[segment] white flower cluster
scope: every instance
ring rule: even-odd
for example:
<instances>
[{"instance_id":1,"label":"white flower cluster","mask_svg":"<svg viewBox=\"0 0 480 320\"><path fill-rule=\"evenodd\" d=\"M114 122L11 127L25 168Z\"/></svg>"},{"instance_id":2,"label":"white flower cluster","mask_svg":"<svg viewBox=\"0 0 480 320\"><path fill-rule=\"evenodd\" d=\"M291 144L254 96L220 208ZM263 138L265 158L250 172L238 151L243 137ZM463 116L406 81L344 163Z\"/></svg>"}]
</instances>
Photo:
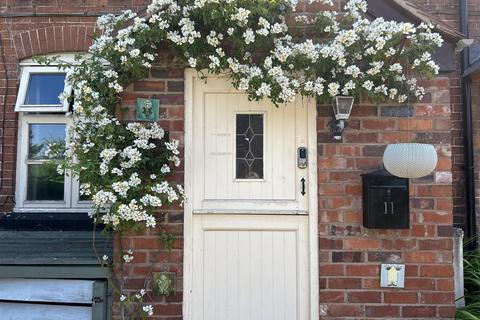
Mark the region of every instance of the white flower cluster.
<instances>
[{"instance_id":1,"label":"white flower cluster","mask_svg":"<svg viewBox=\"0 0 480 320\"><path fill-rule=\"evenodd\" d=\"M179 25L181 27L179 31L178 30L172 31L167 32L167 39L175 43L180 44L193 44L197 38L201 38L201 33L195 30L195 25L194 21L190 20L189 18L185 17L180 20Z\"/></svg>"},{"instance_id":2,"label":"white flower cluster","mask_svg":"<svg viewBox=\"0 0 480 320\"><path fill-rule=\"evenodd\" d=\"M122 258L123 258L124 263L128 263L132 262L134 258L133 254L133 250L129 249L123 256Z\"/></svg>"},{"instance_id":3,"label":"white flower cluster","mask_svg":"<svg viewBox=\"0 0 480 320\"><path fill-rule=\"evenodd\" d=\"M144 306L143 306L142 310L149 316L153 316L153 309L152 305L146 305Z\"/></svg>"},{"instance_id":4,"label":"white flower cluster","mask_svg":"<svg viewBox=\"0 0 480 320\"><path fill-rule=\"evenodd\" d=\"M179 141L174 139L173 139L169 142L165 142L165 147L166 145L167 150L171 151L172 155L168 158L168 160L174 162L174 164L177 168L179 166L181 162L179 156L178 156L180 152L179 151L178 149L179 145ZM166 170L168 169L163 169Z\"/></svg>"},{"instance_id":5,"label":"white flower cluster","mask_svg":"<svg viewBox=\"0 0 480 320\"><path fill-rule=\"evenodd\" d=\"M102 208L117 201L117 198L112 192L108 191L101 190L99 191L93 195L92 199L94 204L97 208Z\"/></svg>"},{"instance_id":6,"label":"white flower cluster","mask_svg":"<svg viewBox=\"0 0 480 320\"><path fill-rule=\"evenodd\" d=\"M141 174L143 160L146 153L162 144L165 134L164 130L155 123L148 125L136 123L121 124L105 107L101 96L90 82L84 79L82 73L86 70L76 69L68 79L75 89L76 96L73 114L73 130L69 131L69 142L65 155L74 168L77 162L83 157L98 162L98 173L100 177L105 176L99 181L89 181L80 185L80 195L91 197L96 211L92 217L116 229L121 223L128 222L143 223L148 227L156 227L156 220L153 214L155 208L161 207L164 202L170 203L181 199L184 193L168 186L159 194L152 193ZM118 83L119 75L117 71L99 62L95 69L86 71L93 78L105 78L109 79L105 86L106 90L118 91L112 83ZM178 147L178 141L166 142L166 156L179 167L180 163ZM143 59L152 60L155 55L148 53L142 54L139 49L125 50L129 56L127 61L140 59L138 63L143 65ZM159 167L162 176L171 171L167 163ZM122 31L123 43L128 45L136 43L124 37L126 33ZM125 127L119 131L125 134L119 136L113 133L116 128ZM156 175L152 175L153 185L160 183ZM130 262L132 257L124 255L125 262ZM84 164L77 172L88 170ZM124 50L120 46L113 50ZM144 22L138 21L139 26ZM134 28L130 32L133 36ZM147 193L142 190L149 189ZM96 152L97 156L93 157Z\"/></svg>"},{"instance_id":7,"label":"white flower cluster","mask_svg":"<svg viewBox=\"0 0 480 320\"><path fill-rule=\"evenodd\" d=\"M146 227L152 227L152 228L156 226L156 221L154 216L148 213L142 205L138 205L136 200L132 199L129 204L120 204L115 212L109 212L102 215L102 222L115 228L116 228L121 221L125 221L126 222L130 221L138 223L139 222L145 222Z\"/></svg>"},{"instance_id":8,"label":"white flower cluster","mask_svg":"<svg viewBox=\"0 0 480 320\"><path fill-rule=\"evenodd\" d=\"M232 21L235 21L239 23L239 25L244 26L247 24L249 16L250 16L251 12L250 10L241 7L239 8L238 8L236 13L231 16Z\"/></svg>"},{"instance_id":9,"label":"white flower cluster","mask_svg":"<svg viewBox=\"0 0 480 320\"><path fill-rule=\"evenodd\" d=\"M164 178L171 170L170 163L155 163L158 172L149 172L154 152L162 149L162 159L180 167L179 140L163 141L165 133L157 124L119 123L113 110L118 101L115 97L127 86L125 74L132 70L133 79L149 69L157 56L158 49L163 41L176 48L182 57L191 67L200 69L208 67L210 72L219 73L225 71L230 75L233 85L254 100L269 98L274 104L290 102L299 94L330 100L337 95L354 95L366 94L372 98L404 102L410 99L421 99L425 92L413 75L435 75L440 71L432 56L433 49L442 45L442 40L430 24L415 25L377 19L370 21L361 15L367 11L366 0L349 0L345 2L342 13L323 11L316 17L297 16L297 20L304 23L319 23L327 39L319 43L311 39L298 42L289 33L284 14L262 16L253 6L272 5L228 0L155 0L147 7L148 17L139 17L130 10L117 15L105 15L97 20L98 28L103 32L88 49L92 56L80 58L65 81L74 88L75 98L72 112L73 124L65 154L71 165L59 169L72 169L79 173L90 170L88 177L94 177L81 185L81 194L92 198L98 217L106 224L115 227L124 222L140 222L150 227L156 226L154 212L162 205L184 200L183 188L171 186ZM223 17L224 31L198 19L206 8ZM251 47L263 47L270 48L261 59L249 51ZM297 5L296 1L283 0L277 3L291 9ZM319 0L324 4L333 5L331 0ZM344 17L348 17L348 23L339 23ZM231 42L240 49L229 49ZM53 147L47 150L47 154L53 154ZM67 94L62 94L61 99L69 98Z\"/></svg>"},{"instance_id":10,"label":"white flower cluster","mask_svg":"<svg viewBox=\"0 0 480 320\"><path fill-rule=\"evenodd\" d=\"M91 184L89 183L82 183L81 185L80 183L80 187L79 194L81 195L90 196L91 194Z\"/></svg>"},{"instance_id":11,"label":"white flower cluster","mask_svg":"<svg viewBox=\"0 0 480 320\"><path fill-rule=\"evenodd\" d=\"M123 160L120 164L120 165L122 169L126 169L134 167L142 158L142 155L140 151L136 147L132 146L128 146L122 150L120 154L120 155Z\"/></svg>"},{"instance_id":12,"label":"white flower cluster","mask_svg":"<svg viewBox=\"0 0 480 320\"><path fill-rule=\"evenodd\" d=\"M145 296L146 292L146 290L145 289L141 289L136 295L135 293L135 298L139 300L143 298Z\"/></svg>"},{"instance_id":13,"label":"white flower cluster","mask_svg":"<svg viewBox=\"0 0 480 320\"><path fill-rule=\"evenodd\" d=\"M150 149L155 148L156 144L149 140L159 140L163 139L164 135L164 130L157 125L154 121L149 128L139 123L129 123L126 128L126 129L134 134L136 138L134 141L135 146L140 149Z\"/></svg>"},{"instance_id":14,"label":"white flower cluster","mask_svg":"<svg viewBox=\"0 0 480 320\"><path fill-rule=\"evenodd\" d=\"M176 190L172 187L165 181L162 182L157 184L152 187L151 190L153 192L161 195L162 194L166 195L169 203L179 200L179 193L181 197L183 194L183 190L181 186L177 185L177 190Z\"/></svg>"},{"instance_id":15,"label":"white flower cluster","mask_svg":"<svg viewBox=\"0 0 480 320\"><path fill-rule=\"evenodd\" d=\"M302 43L292 43L287 36L277 42L271 56L267 56L264 61L265 72L259 72L260 76L265 73L272 78L272 82L281 88L278 100L287 102L294 98L300 87L306 94L314 94L321 97L326 93L330 97L340 94L347 95L357 95L359 90L366 90L368 94L377 97L382 97L403 102L411 95L420 100L424 93L423 87L403 85L407 79L404 66L397 62L408 60L408 48L401 48L397 50L386 45L402 36L422 44L426 50L419 59L414 61L413 68L417 66L423 67L425 73L434 75L438 73L439 69L428 51L433 47L442 46L441 36L431 31L431 27L423 24L416 28L411 23L398 23L381 19L370 21L362 18L361 13L366 11L366 1L352 0L346 3L344 10L354 19L351 28L343 29L338 25L336 12L322 12L319 17L328 19L330 23L325 31L333 34L331 41L321 44L314 44L309 38ZM315 78L303 78L292 81L295 75L283 66L287 66L292 69L290 61L298 60L299 56L307 60L304 68L308 69L322 58L322 64L332 65L331 73L323 73L324 81L316 83L316 90L313 90ZM268 82L258 82L253 91L251 87L252 67L247 67L236 61L230 60L229 66L233 74L243 73L243 77L238 80L238 88L255 94L258 98L269 97ZM387 57L396 57L396 61L384 68ZM368 69L363 68L365 61L370 61ZM400 88L408 89L400 94ZM322 91L324 86L328 88L327 92ZM352 52L351 47L357 48ZM392 73L387 75L386 70Z\"/></svg>"},{"instance_id":16,"label":"white flower cluster","mask_svg":"<svg viewBox=\"0 0 480 320\"><path fill-rule=\"evenodd\" d=\"M229 70L237 88L248 93L251 99L269 98L275 103L292 101L298 93L314 95L323 98L331 98L333 94L359 95L361 91L367 91L368 95L402 101L405 95L421 100L423 90L419 88L405 91L399 88L410 88L403 85L406 80L404 66L397 62L409 60L408 48L399 47L403 36L412 42L412 46L425 47L423 59L415 60L413 67L420 67L423 74L437 74L439 68L431 58L426 55L431 48L442 45L441 37L432 31L432 25L422 24L416 28L411 23L400 23L378 19L372 21L362 18L367 9L367 3L363 0L348 0L344 5L343 12L354 21L346 26L339 23L339 14L334 11L322 11L317 18L328 22L323 28L330 36L331 40L321 43L314 43L310 38L296 44L287 33L288 29L282 16L272 22L271 17L259 17L256 23L252 19L252 8L239 6L233 1L225 1L234 7L233 13L228 18L237 26L228 28L225 32L229 35L238 34L246 47L258 41L257 35L274 37L274 49L264 59L264 63L257 66L250 59L251 53L247 51L242 60L235 56L228 56L222 46L223 34L216 29L205 35L206 43L214 49L207 57L209 69L215 72L225 69ZM178 32L179 37L169 38L176 46L185 43L179 36L185 37L184 26L189 25L187 36L195 33L195 22L183 20L188 18L193 10L201 8L207 4L218 4L213 0L195 1L175 11L184 15L179 21L181 31L172 27L169 32ZM160 4L170 6L174 1L156 1L150 10L168 21L166 16L161 14ZM197 57L186 51L188 63L192 67L199 67ZM317 81L319 74L308 70L317 64L321 66L323 82ZM295 19L305 23L314 23L315 19L300 15ZM190 43L200 45L203 40L194 36ZM286 5L293 9L297 5L297 1L286 1ZM331 0L320 0L322 4L333 5ZM391 66L387 64L387 58L395 59ZM330 66L330 70L325 71L325 66ZM366 61L369 68L363 67ZM392 74L386 74L388 69Z\"/></svg>"},{"instance_id":17,"label":"white flower cluster","mask_svg":"<svg viewBox=\"0 0 480 320\"><path fill-rule=\"evenodd\" d=\"M162 206L162 202L160 198L154 195L149 194L145 194L140 200L141 201L143 205L147 206L158 207Z\"/></svg>"}]
</instances>

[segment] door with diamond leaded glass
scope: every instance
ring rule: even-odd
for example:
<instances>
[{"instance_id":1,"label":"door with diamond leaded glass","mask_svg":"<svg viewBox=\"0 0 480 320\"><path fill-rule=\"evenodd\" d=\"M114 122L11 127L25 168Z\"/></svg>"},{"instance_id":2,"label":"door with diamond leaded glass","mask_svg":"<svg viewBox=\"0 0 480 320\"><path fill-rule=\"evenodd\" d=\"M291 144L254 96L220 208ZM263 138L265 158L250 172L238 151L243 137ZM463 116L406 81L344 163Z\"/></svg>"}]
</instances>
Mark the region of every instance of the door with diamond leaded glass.
<instances>
[{"instance_id":1,"label":"door with diamond leaded glass","mask_svg":"<svg viewBox=\"0 0 480 320\"><path fill-rule=\"evenodd\" d=\"M318 319L317 233L315 103L299 97L292 103L276 106L268 100L250 102L246 95L233 89L228 78L209 76L206 82L194 72L186 73L186 101L185 182L187 198L185 212L184 318L196 320L295 320Z\"/></svg>"},{"instance_id":2,"label":"door with diamond leaded glass","mask_svg":"<svg viewBox=\"0 0 480 320\"><path fill-rule=\"evenodd\" d=\"M307 146L307 124L308 102L298 97L294 103L276 106L267 100L259 102L249 101L246 95L226 87L226 79L208 79L207 84L199 78L194 87L193 129L194 133L194 213L229 211L233 209L238 213L306 214L308 210L308 168L298 168L297 161L298 148Z\"/></svg>"}]
</instances>

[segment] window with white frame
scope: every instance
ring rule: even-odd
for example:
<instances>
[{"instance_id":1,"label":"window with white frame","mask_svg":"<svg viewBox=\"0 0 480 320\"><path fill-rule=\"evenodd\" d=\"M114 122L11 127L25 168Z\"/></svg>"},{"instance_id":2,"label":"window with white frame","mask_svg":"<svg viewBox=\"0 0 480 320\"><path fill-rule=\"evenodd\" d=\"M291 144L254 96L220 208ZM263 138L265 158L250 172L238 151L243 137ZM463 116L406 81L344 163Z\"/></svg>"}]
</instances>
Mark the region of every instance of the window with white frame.
<instances>
[{"instance_id":1,"label":"window with white frame","mask_svg":"<svg viewBox=\"0 0 480 320\"><path fill-rule=\"evenodd\" d=\"M61 70L54 66L23 65L20 86L17 98L16 111L20 112L19 121L18 153L17 162L17 177L16 206L18 210L47 209L55 208L71 210L88 207L89 203L79 197L79 185L78 180L58 171L54 160L60 160L64 157L69 121L65 114L69 107L68 102L62 103L58 97L63 91L67 92L72 89L65 86L66 72Z\"/></svg>"},{"instance_id":2,"label":"window with white frame","mask_svg":"<svg viewBox=\"0 0 480 320\"><path fill-rule=\"evenodd\" d=\"M79 196L79 181L66 174L57 172L57 166L53 160L62 160L65 147L69 122L65 115L37 114L33 115L21 114L18 146L17 185L17 208L41 209L46 208L60 208L65 209L84 208L89 206L89 202Z\"/></svg>"},{"instance_id":3,"label":"window with white frame","mask_svg":"<svg viewBox=\"0 0 480 320\"><path fill-rule=\"evenodd\" d=\"M23 66L22 69L20 84L16 104L16 111L29 112L67 112L69 105L68 101L60 101L59 96L63 91L67 92L71 90L65 83L67 72L55 66Z\"/></svg>"}]
</instances>

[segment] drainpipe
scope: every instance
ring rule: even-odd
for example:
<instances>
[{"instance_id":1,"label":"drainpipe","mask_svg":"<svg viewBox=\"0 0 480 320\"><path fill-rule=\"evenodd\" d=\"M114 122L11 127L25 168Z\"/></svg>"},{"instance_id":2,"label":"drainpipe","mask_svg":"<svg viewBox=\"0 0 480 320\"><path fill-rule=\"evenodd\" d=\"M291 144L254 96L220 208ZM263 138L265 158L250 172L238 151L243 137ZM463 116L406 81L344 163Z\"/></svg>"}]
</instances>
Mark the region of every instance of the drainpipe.
<instances>
[{"instance_id":1,"label":"drainpipe","mask_svg":"<svg viewBox=\"0 0 480 320\"><path fill-rule=\"evenodd\" d=\"M465 231L467 240L477 235L476 228L475 192L474 177L473 135L472 126L471 82L471 78L468 76L461 78L462 99L463 105L464 131L464 164L465 186L466 208L466 227ZM467 0L460 0L459 6L460 12L460 31L468 38L469 34L468 25L468 7ZM465 48L462 52L461 62L462 70L462 74L469 65L469 48ZM471 241L468 245L468 250L473 250L477 248L477 241Z\"/></svg>"}]
</instances>

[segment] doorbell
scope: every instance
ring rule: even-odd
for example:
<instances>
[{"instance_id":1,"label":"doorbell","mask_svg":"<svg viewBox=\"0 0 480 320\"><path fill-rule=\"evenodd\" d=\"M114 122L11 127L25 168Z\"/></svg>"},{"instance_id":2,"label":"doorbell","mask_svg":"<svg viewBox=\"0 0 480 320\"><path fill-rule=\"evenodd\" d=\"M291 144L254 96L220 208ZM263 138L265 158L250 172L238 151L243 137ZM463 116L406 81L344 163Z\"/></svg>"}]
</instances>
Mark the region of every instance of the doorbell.
<instances>
[{"instance_id":1,"label":"doorbell","mask_svg":"<svg viewBox=\"0 0 480 320\"><path fill-rule=\"evenodd\" d=\"M297 153L297 158L298 168L302 169L307 168L308 162L308 157L307 148L305 147L299 147Z\"/></svg>"}]
</instances>

